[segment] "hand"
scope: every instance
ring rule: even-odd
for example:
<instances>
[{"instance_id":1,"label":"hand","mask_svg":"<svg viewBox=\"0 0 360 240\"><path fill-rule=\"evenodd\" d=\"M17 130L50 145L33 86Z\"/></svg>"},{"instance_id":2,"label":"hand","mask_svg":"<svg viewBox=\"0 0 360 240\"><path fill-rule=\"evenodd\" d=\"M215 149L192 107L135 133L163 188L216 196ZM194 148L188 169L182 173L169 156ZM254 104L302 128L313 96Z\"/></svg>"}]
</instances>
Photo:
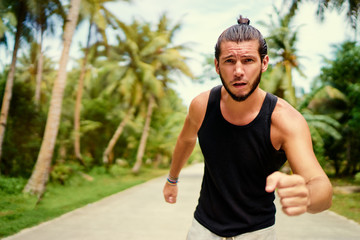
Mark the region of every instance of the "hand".
<instances>
[{"instance_id":1,"label":"hand","mask_svg":"<svg viewBox=\"0 0 360 240\"><path fill-rule=\"evenodd\" d=\"M174 185L174 186L167 183L166 182L163 191L164 197L166 202L172 204L176 203L177 193L178 195L178 189L177 185Z\"/></svg>"},{"instance_id":2,"label":"hand","mask_svg":"<svg viewBox=\"0 0 360 240\"><path fill-rule=\"evenodd\" d=\"M295 175L289 175L279 172L275 172L267 177L266 186L266 192L273 192L277 187L277 192L281 202L283 212L289 216L294 216L302 214L306 212L309 205L310 201L309 191L306 185L305 179L302 176L294 174Z\"/></svg>"}]
</instances>

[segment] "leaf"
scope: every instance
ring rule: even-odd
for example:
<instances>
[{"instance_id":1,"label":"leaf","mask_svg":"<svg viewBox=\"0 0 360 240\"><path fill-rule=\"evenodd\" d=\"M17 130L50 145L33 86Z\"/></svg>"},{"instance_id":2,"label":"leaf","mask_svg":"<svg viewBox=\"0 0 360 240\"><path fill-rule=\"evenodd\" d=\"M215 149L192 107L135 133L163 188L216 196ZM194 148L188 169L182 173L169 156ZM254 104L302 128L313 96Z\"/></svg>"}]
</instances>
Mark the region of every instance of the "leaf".
<instances>
[{"instance_id":1,"label":"leaf","mask_svg":"<svg viewBox=\"0 0 360 240\"><path fill-rule=\"evenodd\" d=\"M102 123L97 121L87 120L82 120L81 123L81 133L83 134L88 132L91 131L95 130L102 126Z\"/></svg>"}]
</instances>

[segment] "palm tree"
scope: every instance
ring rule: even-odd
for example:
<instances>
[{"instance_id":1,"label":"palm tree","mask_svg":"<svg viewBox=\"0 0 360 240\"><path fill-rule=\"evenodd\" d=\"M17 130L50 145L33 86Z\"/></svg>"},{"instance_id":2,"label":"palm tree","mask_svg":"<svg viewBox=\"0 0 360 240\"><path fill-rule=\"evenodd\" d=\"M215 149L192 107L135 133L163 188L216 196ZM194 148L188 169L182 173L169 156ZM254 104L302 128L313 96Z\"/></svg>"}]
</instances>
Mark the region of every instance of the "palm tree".
<instances>
[{"instance_id":1,"label":"palm tree","mask_svg":"<svg viewBox=\"0 0 360 240\"><path fill-rule=\"evenodd\" d=\"M337 156L335 157L330 157L328 148L331 148L328 142L332 142L330 145L339 145L336 143L346 141L346 137L343 133L344 126L339 122L347 112L348 99L346 95L337 89L329 85L323 85L319 86L314 86L312 91L305 96L298 108L308 122L314 145L314 149L320 151L320 160L325 156L329 156L333 162L333 165L335 169L335 174L338 175L340 171L340 162L343 160Z\"/></svg>"},{"instance_id":2,"label":"palm tree","mask_svg":"<svg viewBox=\"0 0 360 240\"><path fill-rule=\"evenodd\" d=\"M107 77L114 79L105 91L107 95L119 95L121 99L119 99L121 108L125 109L125 111L120 113L122 118L117 128L107 146L103 154L103 162L109 166L113 163L113 150L123 131L126 125L132 118L137 106L141 105L142 95L142 84L138 81L134 71L130 68L119 68L118 63L112 67L106 70L113 72Z\"/></svg>"},{"instance_id":3,"label":"palm tree","mask_svg":"<svg viewBox=\"0 0 360 240\"><path fill-rule=\"evenodd\" d=\"M36 86L35 88L34 103L38 106L40 101L41 87L42 76L43 70L43 52L42 48L43 42L43 35L48 28L53 34L55 24L59 23L54 21L53 15L60 15L65 23L66 17L65 12L60 0L28 0L29 10L32 14L31 13L32 22L34 23L37 30L37 52L38 50L37 59Z\"/></svg>"},{"instance_id":4,"label":"palm tree","mask_svg":"<svg viewBox=\"0 0 360 240\"><path fill-rule=\"evenodd\" d=\"M12 91L15 72L17 57L17 53L20 47L20 39L24 34L24 30L27 26L24 23L28 15L27 12L27 4L25 0L13 1L7 0L2 1L2 6L5 10L14 13L10 16L15 16L17 24L16 25L16 29L12 59L9 72L7 77L5 90L2 103L0 121L0 161L2 156L2 149L6 127L7 121L12 95ZM4 17L3 15L0 17Z\"/></svg>"},{"instance_id":5,"label":"palm tree","mask_svg":"<svg viewBox=\"0 0 360 240\"><path fill-rule=\"evenodd\" d=\"M97 32L101 34L106 49L108 48L107 37L105 33L105 29L110 25L112 25L112 18L116 17L106 9L105 4L110 2L114 2L116 0L86 0L82 2L82 6L79 17L81 21L88 20L89 22L88 35L85 49L84 50L84 56L81 67L81 71L79 79L77 88L75 108L74 115L74 145L75 155L78 160L84 165L85 165L82 158L80 146L80 126L81 104L83 92L84 82L88 60L91 39L93 34L92 28L95 27ZM128 0L122 0L125 1L130 1Z\"/></svg>"},{"instance_id":6,"label":"palm tree","mask_svg":"<svg viewBox=\"0 0 360 240\"><path fill-rule=\"evenodd\" d=\"M152 38L144 44L142 49L139 49L140 57L141 61L139 65L142 70L144 78L142 80L145 89L150 89L145 94L148 100L147 112L145 122L136 157L136 161L132 169L133 173L137 174L141 167L146 146L146 142L149 135L151 119L156 100L164 95L164 90L170 82L174 82L169 77L169 73L178 71L187 76L193 78L192 74L185 62L185 57L180 54L180 51L186 49L184 45L172 46L172 41L175 34L180 28L180 23L176 24L170 28L170 21L164 13L160 19L156 32L151 34ZM143 32L147 32L147 28L145 28Z\"/></svg>"},{"instance_id":7,"label":"palm tree","mask_svg":"<svg viewBox=\"0 0 360 240\"><path fill-rule=\"evenodd\" d=\"M32 88L36 88L37 80L37 75L39 67L38 54L39 54L38 50L39 46L37 42L32 42L28 52L22 54L18 59L18 65L17 70L15 75L17 80L29 83ZM42 67L43 76L42 78L46 81L42 81L42 85L52 85L53 80L55 71L54 62L50 58L43 54ZM47 94L48 92L47 90L43 95ZM41 87L44 88L44 86Z\"/></svg>"},{"instance_id":8,"label":"palm tree","mask_svg":"<svg viewBox=\"0 0 360 240\"><path fill-rule=\"evenodd\" d=\"M152 117L152 126L148 141L147 148L146 157L152 159L155 167L159 166L161 163L165 164L169 164L171 159L172 153L178 136L181 130L182 124L187 112L187 108L177 94L175 90L168 88L170 89L166 89L166 97L159 99L158 103L157 111L155 111Z\"/></svg>"},{"instance_id":9,"label":"palm tree","mask_svg":"<svg viewBox=\"0 0 360 240\"><path fill-rule=\"evenodd\" d=\"M314 3L317 3L318 7L316 13L316 14L322 22L324 19L324 14L326 10L331 10L335 9L339 11L340 12L347 8L345 11L346 11L346 20L354 30L355 41L356 40L357 32L357 27L359 23L360 9L360 0L313 0ZM299 7L299 5L304 1L300 0L285 0L292 3L291 4L290 9L295 12Z\"/></svg>"},{"instance_id":10,"label":"palm tree","mask_svg":"<svg viewBox=\"0 0 360 240\"><path fill-rule=\"evenodd\" d=\"M17 24L16 15L12 10L11 12L11 6L9 1L1 1L0 4L0 44L5 45L7 48L8 41L8 37L9 33L15 35L14 32Z\"/></svg>"},{"instance_id":11,"label":"palm tree","mask_svg":"<svg viewBox=\"0 0 360 240\"><path fill-rule=\"evenodd\" d=\"M269 49L269 55L274 58L276 62L272 69L270 77L273 87L274 88L270 91L276 93L280 97L285 98L288 102L294 106L296 106L297 102L292 76L292 70L295 69L301 76L305 76L298 61L299 57L297 54L296 44L297 40L298 28L295 29L290 25L295 13L291 11L283 16L274 6L274 10L278 18L278 22L274 22L273 18L268 25L263 22L259 24L265 25L269 30L269 36L267 37Z\"/></svg>"},{"instance_id":12,"label":"palm tree","mask_svg":"<svg viewBox=\"0 0 360 240\"><path fill-rule=\"evenodd\" d=\"M119 124L115 132L109 142L103 154L103 162L109 166L111 165L113 161L113 157L112 156L113 150L125 127L129 120L131 120L131 117L133 113L134 108L129 108L125 115Z\"/></svg>"},{"instance_id":13,"label":"palm tree","mask_svg":"<svg viewBox=\"0 0 360 240\"><path fill-rule=\"evenodd\" d=\"M334 58L330 60L326 60L327 65L322 68L320 78L323 85L332 87L337 89L346 97L336 101L326 102L318 108L323 111L330 109L337 113L338 120L342 124L341 133L343 137L342 141L338 141L334 143L328 143L329 147L327 151L334 161L335 158L344 160L343 163L344 169L340 172L346 175L350 175L354 174L360 170L360 162L358 157L360 153L359 148L360 150L360 114L359 116L360 108L360 92L359 75L360 64L358 60L360 57L360 47L357 42L347 42L335 46L335 54Z\"/></svg>"},{"instance_id":14,"label":"palm tree","mask_svg":"<svg viewBox=\"0 0 360 240\"><path fill-rule=\"evenodd\" d=\"M144 114L145 122L136 156L136 162L133 168L133 172L137 174L141 166L147 140L149 133L151 122L152 113L158 99L164 96L164 90L170 81L168 73L177 71L192 77L191 73L184 61L185 59L179 52L186 48L182 45L178 46L171 46L171 41L175 31L179 29L180 24L175 25L173 28L169 29L169 21L164 14L161 18L156 30L152 32L150 23L142 24L135 20L131 25L127 25L120 21L116 22L125 34L125 39L118 38L119 42L118 47L111 50L111 57L118 62L117 67L120 81L117 82L108 89L117 89L124 97L125 105L129 109L136 107L139 109L139 114ZM103 155L104 162L108 163L112 161L109 156L115 143L113 140L118 139L119 135L115 134L112 139ZM128 110L122 121L124 121L131 111ZM122 126L123 122L118 125L118 131ZM143 113L141 109L147 109ZM142 106L142 104L147 104L147 106ZM123 67L123 71L119 66Z\"/></svg>"},{"instance_id":15,"label":"palm tree","mask_svg":"<svg viewBox=\"0 0 360 240\"><path fill-rule=\"evenodd\" d=\"M109 166L112 162L112 155L113 149L121 134L126 124L130 119L134 111L134 106L139 106L144 98L143 88L145 79L149 77L154 80L151 67L148 64L141 62L139 54L139 48L144 46L143 40L149 37L148 33L151 28L147 25L141 25L139 22L135 21L129 26L118 20L116 22L120 25L126 36L126 41L118 38L119 42L118 46L109 48L111 53L109 56L110 64L108 63L106 67L108 72L107 77L113 79L120 79L117 81L113 81L105 90L106 94L120 93L123 101L122 105L128 109L118 126L103 154L103 162Z\"/></svg>"},{"instance_id":16,"label":"palm tree","mask_svg":"<svg viewBox=\"0 0 360 240\"><path fill-rule=\"evenodd\" d=\"M40 198L44 192L49 175L50 167L51 163L59 126L62 106L63 94L66 82L67 73L66 68L69 56L69 52L78 17L81 0L71 0L70 5L70 9L68 15L63 37L64 40L62 54L59 63L58 75L54 83L48 116L42 144L33 172L24 189L24 192L28 192L33 194L37 194Z\"/></svg>"}]
</instances>

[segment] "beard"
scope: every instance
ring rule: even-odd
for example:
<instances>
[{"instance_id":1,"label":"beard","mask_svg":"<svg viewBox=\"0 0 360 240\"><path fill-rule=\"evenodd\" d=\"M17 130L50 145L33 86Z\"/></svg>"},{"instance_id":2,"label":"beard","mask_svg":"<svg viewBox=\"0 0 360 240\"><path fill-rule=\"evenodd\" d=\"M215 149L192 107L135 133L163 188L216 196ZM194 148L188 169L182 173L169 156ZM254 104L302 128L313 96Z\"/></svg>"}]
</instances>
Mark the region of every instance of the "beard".
<instances>
[{"instance_id":1,"label":"beard","mask_svg":"<svg viewBox=\"0 0 360 240\"><path fill-rule=\"evenodd\" d=\"M225 89L234 101L241 102L246 100L255 90L258 86L260 82L262 73L261 69L258 75L255 80L250 86L251 87L249 92L245 94L239 94L237 95L232 92L231 91L229 86L225 82L220 71L219 70L219 75L222 83Z\"/></svg>"}]
</instances>

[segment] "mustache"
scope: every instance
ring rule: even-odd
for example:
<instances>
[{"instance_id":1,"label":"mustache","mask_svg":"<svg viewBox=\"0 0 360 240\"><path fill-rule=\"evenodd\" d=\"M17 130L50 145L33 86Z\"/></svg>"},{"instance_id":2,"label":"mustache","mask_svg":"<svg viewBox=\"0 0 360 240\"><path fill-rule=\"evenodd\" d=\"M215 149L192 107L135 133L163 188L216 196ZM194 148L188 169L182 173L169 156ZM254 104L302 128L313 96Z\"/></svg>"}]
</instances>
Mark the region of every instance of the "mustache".
<instances>
[{"instance_id":1,"label":"mustache","mask_svg":"<svg viewBox=\"0 0 360 240\"><path fill-rule=\"evenodd\" d=\"M236 78L232 78L234 79L230 81L230 85L231 84L238 82L246 83L249 82L243 79L245 78L240 77L234 77Z\"/></svg>"}]
</instances>

